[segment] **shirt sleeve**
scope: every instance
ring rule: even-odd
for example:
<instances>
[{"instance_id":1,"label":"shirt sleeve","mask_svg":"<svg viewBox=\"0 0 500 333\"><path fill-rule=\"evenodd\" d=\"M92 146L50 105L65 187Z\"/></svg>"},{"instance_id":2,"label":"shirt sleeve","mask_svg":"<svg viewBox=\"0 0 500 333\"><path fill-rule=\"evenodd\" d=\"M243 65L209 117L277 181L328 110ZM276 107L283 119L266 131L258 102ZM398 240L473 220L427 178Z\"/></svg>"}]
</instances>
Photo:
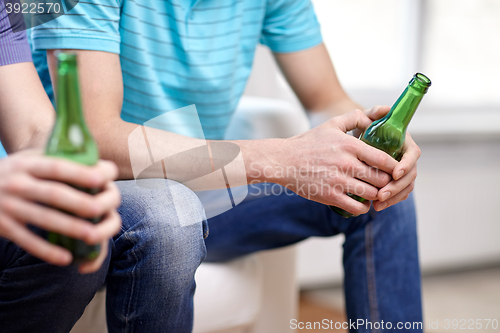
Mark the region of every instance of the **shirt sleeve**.
<instances>
[{"instance_id":1,"label":"shirt sleeve","mask_svg":"<svg viewBox=\"0 0 500 333\"><path fill-rule=\"evenodd\" d=\"M68 49L91 50L108 52L120 54L120 38L119 27L121 7L121 1L117 0L88 0L86 1L79 1L69 12L41 25L34 27L32 37L35 50L62 49Z\"/></svg>"},{"instance_id":2,"label":"shirt sleeve","mask_svg":"<svg viewBox=\"0 0 500 333\"><path fill-rule=\"evenodd\" d=\"M27 39L25 31L13 32L10 20L3 0L0 0L0 66L24 62L32 62L31 51ZM15 24L22 24L25 22L15 22Z\"/></svg>"},{"instance_id":3,"label":"shirt sleeve","mask_svg":"<svg viewBox=\"0 0 500 333\"><path fill-rule=\"evenodd\" d=\"M261 43L268 46L273 51L279 53L284 53L295 52L310 48L319 44L322 42L322 38L319 24L310 0L268 0L266 14L264 20Z\"/></svg>"}]
</instances>

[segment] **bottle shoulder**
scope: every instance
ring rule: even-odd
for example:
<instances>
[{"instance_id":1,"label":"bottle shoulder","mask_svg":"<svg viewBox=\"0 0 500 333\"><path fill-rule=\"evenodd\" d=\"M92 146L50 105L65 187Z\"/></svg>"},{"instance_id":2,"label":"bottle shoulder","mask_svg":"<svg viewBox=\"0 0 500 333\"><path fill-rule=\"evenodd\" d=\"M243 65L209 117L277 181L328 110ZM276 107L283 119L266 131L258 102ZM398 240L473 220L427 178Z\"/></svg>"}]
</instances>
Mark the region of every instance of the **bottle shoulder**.
<instances>
[{"instance_id":1,"label":"bottle shoulder","mask_svg":"<svg viewBox=\"0 0 500 333\"><path fill-rule=\"evenodd\" d=\"M404 130L388 121L381 121L383 122L374 123L363 133L360 139L364 142L387 153L396 159L402 149L405 139L406 134Z\"/></svg>"},{"instance_id":2,"label":"bottle shoulder","mask_svg":"<svg viewBox=\"0 0 500 333\"><path fill-rule=\"evenodd\" d=\"M76 142L68 137L68 135L61 135L57 136L53 136L50 138L45 151L45 155L54 157L63 158L78 163L86 165L95 165L99 159L99 153L97 145L93 138L90 136L84 136L83 141Z\"/></svg>"}]
</instances>

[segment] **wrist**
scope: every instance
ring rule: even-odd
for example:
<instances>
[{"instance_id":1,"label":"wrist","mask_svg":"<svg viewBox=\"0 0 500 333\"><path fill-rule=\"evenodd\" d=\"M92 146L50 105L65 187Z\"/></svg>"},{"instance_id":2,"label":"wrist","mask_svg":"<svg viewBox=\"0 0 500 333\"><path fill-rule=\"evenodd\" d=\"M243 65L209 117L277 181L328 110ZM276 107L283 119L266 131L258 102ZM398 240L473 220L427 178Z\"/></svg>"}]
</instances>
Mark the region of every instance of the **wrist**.
<instances>
[{"instance_id":1,"label":"wrist","mask_svg":"<svg viewBox=\"0 0 500 333\"><path fill-rule=\"evenodd\" d=\"M274 139L249 140L239 141L235 142L240 146L244 160L248 184L265 182L276 183L280 184L283 180L280 172L286 164L286 159L289 155L288 148L288 139Z\"/></svg>"},{"instance_id":2,"label":"wrist","mask_svg":"<svg viewBox=\"0 0 500 333\"><path fill-rule=\"evenodd\" d=\"M344 98L332 100L329 104L320 108L316 107L308 110L308 114L311 120L312 128L320 124L333 117L340 116L344 114L348 113L356 109L364 110L362 106L355 102L346 95Z\"/></svg>"}]
</instances>

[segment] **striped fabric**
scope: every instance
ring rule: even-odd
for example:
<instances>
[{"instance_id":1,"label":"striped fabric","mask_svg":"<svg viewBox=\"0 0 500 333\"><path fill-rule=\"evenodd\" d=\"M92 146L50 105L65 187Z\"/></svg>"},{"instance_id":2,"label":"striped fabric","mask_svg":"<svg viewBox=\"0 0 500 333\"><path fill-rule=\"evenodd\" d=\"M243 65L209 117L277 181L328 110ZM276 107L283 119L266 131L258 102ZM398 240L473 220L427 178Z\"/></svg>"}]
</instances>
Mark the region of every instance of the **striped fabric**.
<instances>
[{"instance_id":1,"label":"striped fabric","mask_svg":"<svg viewBox=\"0 0 500 333\"><path fill-rule=\"evenodd\" d=\"M0 66L23 62L32 62L31 51L27 41L25 31L17 32L14 33L11 28L11 23L7 14L4 2L4 0L0 0Z\"/></svg>"},{"instance_id":2,"label":"striped fabric","mask_svg":"<svg viewBox=\"0 0 500 333\"><path fill-rule=\"evenodd\" d=\"M243 92L250 73L256 47L260 41L276 52L294 52L318 45L322 40L316 16L309 0L86 0L80 2L73 10L55 20L35 28L32 36L35 49L59 49L68 48L103 51L120 54L124 86L124 98L122 110L122 120L141 124L166 112L192 104L196 105L205 137L211 139L222 139L228 124ZM165 117L169 122L157 123L154 127L189 136L196 136L192 114L181 115L177 117Z\"/></svg>"},{"instance_id":3,"label":"striped fabric","mask_svg":"<svg viewBox=\"0 0 500 333\"><path fill-rule=\"evenodd\" d=\"M0 142L0 158L2 158L6 156L7 156L7 154L4 148Z\"/></svg>"}]
</instances>

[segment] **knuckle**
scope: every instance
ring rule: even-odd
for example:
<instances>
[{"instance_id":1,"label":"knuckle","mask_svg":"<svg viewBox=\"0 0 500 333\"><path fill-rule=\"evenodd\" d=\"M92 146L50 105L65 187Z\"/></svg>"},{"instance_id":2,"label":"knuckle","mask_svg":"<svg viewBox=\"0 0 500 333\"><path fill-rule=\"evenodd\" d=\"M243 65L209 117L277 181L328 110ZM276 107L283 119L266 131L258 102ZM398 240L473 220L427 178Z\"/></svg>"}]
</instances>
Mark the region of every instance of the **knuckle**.
<instances>
[{"instance_id":1,"label":"knuckle","mask_svg":"<svg viewBox=\"0 0 500 333\"><path fill-rule=\"evenodd\" d=\"M46 261L50 263L56 263L58 258L59 258L59 251L55 249L40 249L36 251L39 252L39 256L42 258L45 258L44 262L45 261Z\"/></svg>"},{"instance_id":2,"label":"knuckle","mask_svg":"<svg viewBox=\"0 0 500 333\"><path fill-rule=\"evenodd\" d=\"M13 171L18 170L22 170L26 169L27 165L27 162L22 158L14 158L16 159L12 159L12 169Z\"/></svg>"},{"instance_id":3,"label":"knuckle","mask_svg":"<svg viewBox=\"0 0 500 333\"><path fill-rule=\"evenodd\" d=\"M0 182L0 191L5 192L9 191L10 181L11 181L9 177L8 179L1 179Z\"/></svg>"},{"instance_id":4,"label":"knuckle","mask_svg":"<svg viewBox=\"0 0 500 333\"><path fill-rule=\"evenodd\" d=\"M388 174L387 173L378 171L378 168L376 172L377 172L378 179L380 182L381 187L382 187L388 184L392 179L392 177Z\"/></svg>"},{"instance_id":5,"label":"knuckle","mask_svg":"<svg viewBox=\"0 0 500 333\"><path fill-rule=\"evenodd\" d=\"M54 161L54 162L51 169L53 174L55 177L59 177L63 174L63 170L64 168L60 162L58 161Z\"/></svg>"},{"instance_id":6,"label":"knuckle","mask_svg":"<svg viewBox=\"0 0 500 333\"><path fill-rule=\"evenodd\" d=\"M4 192L7 191L7 179L0 179L0 192Z\"/></svg>"},{"instance_id":7,"label":"knuckle","mask_svg":"<svg viewBox=\"0 0 500 333\"><path fill-rule=\"evenodd\" d=\"M118 193L115 197L113 204L113 208L117 208L121 205L122 199L120 194Z\"/></svg>"},{"instance_id":8,"label":"knuckle","mask_svg":"<svg viewBox=\"0 0 500 333\"><path fill-rule=\"evenodd\" d=\"M365 214L369 211L369 207L368 207L364 205L360 205L362 206L358 206L354 209L353 210L355 215L360 215Z\"/></svg>"},{"instance_id":9,"label":"knuckle","mask_svg":"<svg viewBox=\"0 0 500 333\"><path fill-rule=\"evenodd\" d=\"M18 176L16 175L14 175L2 182L2 187L5 191L12 192L16 192L17 189L19 185Z\"/></svg>"},{"instance_id":10,"label":"knuckle","mask_svg":"<svg viewBox=\"0 0 500 333\"><path fill-rule=\"evenodd\" d=\"M415 146L415 154L416 152L417 159L421 157L421 152L422 154L420 147L419 148L416 144Z\"/></svg>"},{"instance_id":11,"label":"knuckle","mask_svg":"<svg viewBox=\"0 0 500 333\"><path fill-rule=\"evenodd\" d=\"M334 174L330 176L330 184L331 182L334 186L337 185L342 184L344 183L343 178L339 173L334 173Z\"/></svg>"},{"instance_id":12,"label":"knuckle","mask_svg":"<svg viewBox=\"0 0 500 333\"><path fill-rule=\"evenodd\" d=\"M327 202L331 205L338 207L340 207L341 203L340 197L341 193L338 193L334 190L330 191L329 192L325 198Z\"/></svg>"},{"instance_id":13,"label":"knuckle","mask_svg":"<svg viewBox=\"0 0 500 333\"><path fill-rule=\"evenodd\" d=\"M10 198L6 197L8 198L3 198L0 202L0 210L3 211L4 211L10 214L14 213L16 210L16 204L14 200Z\"/></svg>"},{"instance_id":14,"label":"knuckle","mask_svg":"<svg viewBox=\"0 0 500 333\"><path fill-rule=\"evenodd\" d=\"M355 170L354 167L355 169L353 162L349 159L342 159L338 164L338 169L337 176L345 175L349 175L351 172Z\"/></svg>"},{"instance_id":15,"label":"knuckle","mask_svg":"<svg viewBox=\"0 0 500 333\"><path fill-rule=\"evenodd\" d=\"M355 109L353 112L355 116L359 118L363 118L366 117L365 113L362 111L358 109Z\"/></svg>"},{"instance_id":16,"label":"knuckle","mask_svg":"<svg viewBox=\"0 0 500 333\"><path fill-rule=\"evenodd\" d=\"M49 228L56 223L57 219L53 215L48 212L49 209L40 209L39 211L35 212L31 212L30 216L30 222L34 223L38 226L42 227L44 229L49 230L53 230Z\"/></svg>"},{"instance_id":17,"label":"knuckle","mask_svg":"<svg viewBox=\"0 0 500 333\"><path fill-rule=\"evenodd\" d=\"M371 200L375 200L377 199L378 191L376 190L377 189L371 188L362 196L366 199Z\"/></svg>"},{"instance_id":18,"label":"knuckle","mask_svg":"<svg viewBox=\"0 0 500 333\"><path fill-rule=\"evenodd\" d=\"M378 165L384 166L388 164L388 156L386 154L382 153L378 153L374 158L375 159L375 163Z\"/></svg>"},{"instance_id":19,"label":"knuckle","mask_svg":"<svg viewBox=\"0 0 500 333\"><path fill-rule=\"evenodd\" d=\"M69 165L73 165L72 164L60 159L53 158L48 161L46 172L49 176L51 178L57 179L61 179L64 176ZM80 176L84 176L83 172L82 174L81 172Z\"/></svg>"},{"instance_id":20,"label":"knuckle","mask_svg":"<svg viewBox=\"0 0 500 333\"><path fill-rule=\"evenodd\" d=\"M355 140L351 140L351 138L346 138L348 139L342 141L342 148L347 152L351 153L356 152L359 148L360 141L359 143L358 140L357 140L353 138Z\"/></svg>"},{"instance_id":21,"label":"knuckle","mask_svg":"<svg viewBox=\"0 0 500 333\"><path fill-rule=\"evenodd\" d=\"M410 192L414 190L415 186L415 182L413 181L409 186L409 190Z\"/></svg>"},{"instance_id":22,"label":"knuckle","mask_svg":"<svg viewBox=\"0 0 500 333\"><path fill-rule=\"evenodd\" d=\"M418 169L414 168L411 170L410 171L408 175L412 181L416 181L415 180L417 177L417 170Z\"/></svg>"},{"instance_id":23,"label":"knuckle","mask_svg":"<svg viewBox=\"0 0 500 333\"><path fill-rule=\"evenodd\" d=\"M89 197L85 196L80 196L79 200L80 204L76 212L76 214L84 217L94 217L102 214L104 210L104 204L96 198Z\"/></svg>"},{"instance_id":24,"label":"knuckle","mask_svg":"<svg viewBox=\"0 0 500 333\"><path fill-rule=\"evenodd\" d=\"M36 218L38 222L43 223L46 227L51 228L53 228L58 225L62 217L59 215L64 213L57 213L54 209L50 208L42 208Z\"/></svg>"},{"instance_id":25,"label":"knuckle","mask_svg":"<svg viewBox=\"0 0 500 333\"><path fill-rule=\"evenodd\" d=\"M0 217L0 236L4 236L4 237L8 236L9 232L9 224L5 218Z\"/></svg>"},{"instance_id":26,"label":"knuckle","mask_svg":"<svg viewBox=\"0 0 500 333\"><path fill-rule=\"evenodd\" d=\"M44 195L46 196L47 200L51 203L59 203L62 197L61 190L56 186L49 186L51 187L46 187Z\"/></svg>"},{"instance_id":27,"label":"knuckle","mask_svg":"<svg viewBox=\"0 0 500 333\"><path fill-rule=\"evenodd\" d=\"M121 219L118 214L113 214L115 215L113 219L114 224L114 228L112 230L112 236L116 235L120 230L122 225L122 223Z\"/></svg>"}]
</instances>

